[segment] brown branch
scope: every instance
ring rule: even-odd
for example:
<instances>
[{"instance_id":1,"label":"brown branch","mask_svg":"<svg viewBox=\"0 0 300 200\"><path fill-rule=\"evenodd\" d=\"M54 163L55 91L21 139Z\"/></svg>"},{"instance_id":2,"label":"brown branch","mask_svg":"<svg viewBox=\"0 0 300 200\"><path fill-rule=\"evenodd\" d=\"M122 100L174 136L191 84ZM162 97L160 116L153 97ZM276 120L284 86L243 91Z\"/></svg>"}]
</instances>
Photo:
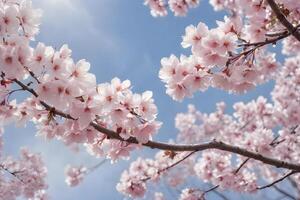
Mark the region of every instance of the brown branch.
<instances>
[{"instance_id":1,"label":"brown branch","mask_svg":"<svg viewBox=\"0 0 300 200\"><path fill-rule=\"evenodd\" d=\"M255 152L249 151L240 147L226 144L220 141L213 140L213 141L207 143L199 144L182 144L178 145L152 141L148 141L148 142L141 145L155 149L175 151L201 151L209 149L216 149L233 153L237 154L254 159L255 160L260 161L266 164L274 166L280 168L284 168L292 170L300 173L300 165L288 162L284 162L284 161L273 158L267 157ZM101 126L95 122L91 122L90 126L94 127L96 130L106 135L110 139L116 139L121 141L125 141L129 143L136 144L140 144L136 138L132 137L125 139L121 137L118 133ZM58 110L42 101L39 102L45 107L46 111L47 110L55 115L63 117L69 119L76 120L72 116ZM32 89L27 86L21 82L17 80L12 80L24 89L32 94L36 97L39 95Z\"/></svg>"},{"instance_id":2,"label":"brown branch","mask_svg":"<svg viewBox=\"0 0 300 200\"><path fill-rule=\"evenodd\" d=\"M38 77L35 76L35 75L28 67L24 66L25 70L27 70L33 79L39 84L41 83L38 78Z\"/></svg>"},{"instance_id":3,"label":"brown branch","mask_svg":"<svg viewBox=\"0 0 300 200\"><path fill-rule=\"evenodd\" d=\"M285 30L281 32L267 33L266 32L265 36L270 37L277 37L287 33L289 31Z\"/></svg>"},{"instance_id":4,"label":"brown branch","mask_svg":"<svg viewBox=\"0 0 300 200\"><path fill-rule=\"evenodd\" d=\"M244 47L244 51L228 59L226 65L227 67L230 63L231 64L243 56L247 57L248 56L255 52L259 48L269 44L275 44L279 41L293 34L287 31L283 31L285 32L278 33L277 37L271 39L267 38L266 39L265 41L256 42L252 43L247 43L249 42L242 40L245 42L243 43L238 45L238 47ZM296 29L294 30L298 30L299 26L298 26L294 28ZM253 47L249 49L246 48L249 47Z\"/></svg>"},{"instance_id":5,"label":"brown branch","mask_svg":"<svg viewBox=\"0 0 300 200\"><path fill-rule=\"evenodd\" d=\"M149 141L143 145L154 149L154 148L163 150L180 151L201 151L209 149L217 149L229 152L234 153L260 161L266 164L281 168L292 169L290 170L300 171L300 165L295 164L286 162L276 159L267 157L262 155L239 147L226 144L220 141L213 140L213 141L207 143L199 144L177 145L158 142L153 141ZM100 126L92 121L91 125L97 130L107 135L111 138L129 142L130 143L137 144L139 143L135 138L131 137L129 139L125 140L116 133L112 131Z\"/></svg>"},{"instance_id":6,"label":"brown branch","mask_svg":"<svg viewBox=\"0 0 300 200\"><path fill-rule=\"evenodd\" d=\"M202 198L208 193L212 191L214 191L220 186L218 185L215 186L203 192L201 196Z\"/></svg>"},{"instance_id":7,"label":"brown branch","mask_svg":"<svg viewBox=\"0 0 300 200\"><path fill-rule=\"evenodd\" d=\"M240 170L250 159L249 156L248 158L244 160L236 170L234 173L237 174Z\"/></svg>"},{"instance_id":8,"label":"brown branch","mask_svg":"<svg viewBox=\"0 0 300 200\"><path fill-rule=\"evenodd\" d=\"M17 173L21 173L19 172L12 172L1 164L0 165L0 169L4 170L6 172L11 175L24 184L25 184L23 180L16 175Z\"/></svg>"},{"instance_id":9,"label":"brown branch","mask_svg":"<svg viewBox=\"0 0 300 200\"><path fill-rule=\"evenodd\" d=\"M264 186L258 187L256 188L259 190L265 189L266 188L271 187L278 183L282 181L286 178L298 172L294 171L292 171L288 173L287 174L271 183Z\"/></svg>"},{"instance_id":10,"label":"brown branch","mask_svg":"<svg viewBox=\"0 0 300 200\"><path fill-rule=\"evenodd\" d=\"M45 107L45 109L51 112L53 112L53 114L69 119L76 120L75 118L74 118L70 115L55 109L55 108L49 105L42 101L39 102ZM16 79L12 80L22 88L22 89L27 91L31 93L33 96L38 97L38 95L33 89L28 87L28 86L24 84L20 81Z\"/></svg>"},{"instance_id":11,"label":"brown branch","mask_svg":"<svg viewBox=\"0 0 300 200\"><path fill-rule=\"evenodd\" d=\"M278 192L284 195L284 197L289 197L290 199L297 200L297 198L293 196L284 190L280 188L275 185L273 185L273 188Z\"/></svg>"},{"instance_id":12,"label":"brown branch","mask_svg":"<svg viewBox=\"0 0 300 200\"><path fill-rule=\"evenodd\" d=\"M198 151L193 151L189 153L185 156L172 164L158 171L158 174L160 174L165 171L169 170L169 169L174 167L191 156L192 155ZM142 181L146 181L150 179L151 179L151 177L147 177L143 179L142 180Z\"/></svg>"},{"instance_id":13,"label":"brown branch","mask_svg":"<svg viewBox=\"0 0 300 200\"><path fill-rule=\"evenodd\" d=\"M275 38L269 39L268 38L264 41L252 43L246 43L240 44L237 46L256 46L261 47L268 44L274 44L278 41L287 37L291 35L291 33L286 31L284 32L282 32L281 35Z\"/></svg>"},{"instance_id":14,"label":"brown branch","mask_svg":"<svg viewBox=\"0 0 300 200\"><path fill-rule=\"evenodd\" d=\"M177 165L188 158L192 155L198 151L193 151L191 152L176 162L165 168L159 171L160 173L169 169Z\"/></svg>"},{"instance_id":15,"label":"brown branch","mask_svg":"<svg viewBox=\"0 0 300 200\"><path fill-rule=\"evenodd\" d=\"M251 43L247 43L249 42L242 40L246 43L239 44L238 47L244 47L244 50L240 53L236 55L231 57L227 60L226 65L227 66L231 64L242 57L242 56L246 57L250 55L255 52L259 48L269 44L275 44L280 40L285 38L291 35L291 33L287 31L283 32L277 37L270 39L268 38L264 41L257 42ZM296 29L297 31L299 27L297 25ZM246 48L249 47L253 47L249 49Z\"/></svg>"},{"instance_id":16,"label":"brown branch","mask_svg":"<svg viewBox=\"0 0 300 200\"><path fill-rule=\"evenodd\" d=\"M278 6L275 2L274 0L267 0L268 3L271 8L279 21L280 21L282 25L286 27L291 34L300 42L300 34L297 30L297 28L292 25L286 18L284 14L283 14Z\"/></svg>"}]
</instances>

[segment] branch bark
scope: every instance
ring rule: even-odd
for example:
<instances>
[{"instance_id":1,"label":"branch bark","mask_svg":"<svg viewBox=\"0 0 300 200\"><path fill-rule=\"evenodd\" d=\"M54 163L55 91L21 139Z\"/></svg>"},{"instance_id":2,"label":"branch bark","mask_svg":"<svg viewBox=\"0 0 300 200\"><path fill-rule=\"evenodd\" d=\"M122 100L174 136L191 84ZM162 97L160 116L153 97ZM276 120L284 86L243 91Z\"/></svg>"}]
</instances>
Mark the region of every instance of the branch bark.
<instances>
[{"instance_id":1,"label":"branch bark","mask_svg":"<svg viewBox=\"0 0 300 200\"><path fill-rule=\"evenodd\" d=\"M276 4L274 0L267 0L268 3L271 8L279 21L280 21L282 25L286 27L291 34L300 42L300 34L296 27L295 27L287 20L285 16L281 11L277 4Z\"/></svg>"},{"instance_id":2,"label":"branch bark","mask_svg":"<svg viewBox=\"0 0 300 200\"><path fill-rule=\"evenodd\" d=\"M144 144L139 143L136 138L132 137L125 140L116 132L101 126L95 122L91 122L90 126L94 127L96 130L106 135L108 139L115 139L133 144L138 144L149 147L153 149L176 151L180 152L185 151L194 151L196 152L211 149L216 149L233 153L241 155L264 163L278 168L282 168L289 169L296 172L300 172L300 165L288 162L285 162L281 160L264 156L258 153L246 150L237 146L229 145L222 142L214 140L210 142L201 144L172 144L164 143L160 142L150 141ZM42 101L40 101L44 108L55 115L65 118L69 119L76 120L70 115L55 109L55 108ZM29 92L36 97L39 95L31 88L21 82L17 80L12 80L17 84L23 89Z\"/></svg>"}]
</instances>

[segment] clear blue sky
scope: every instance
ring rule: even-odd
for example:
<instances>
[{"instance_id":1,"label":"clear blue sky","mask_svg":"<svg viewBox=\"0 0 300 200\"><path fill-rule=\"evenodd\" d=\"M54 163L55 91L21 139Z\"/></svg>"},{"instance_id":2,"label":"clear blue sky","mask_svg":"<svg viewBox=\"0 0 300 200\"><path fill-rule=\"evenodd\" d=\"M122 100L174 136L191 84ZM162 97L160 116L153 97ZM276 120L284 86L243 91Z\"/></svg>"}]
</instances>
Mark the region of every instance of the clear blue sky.
<instances>
[{"instance_id":1,"label":"clear blue sky","mask_svg":"<svg viewBox=\"0 0 300 200\"><path fill-rule=\"evenodd\" d=\"M211 89L204 93L198 93L195 98L186 100L181 103L176 102L166 95L164 86L158 77L161 58L173 54L178 56L182 53L189 54L189 50L183 50L180 45L185 27L191 24L196 24L200 21L204 21L211 27L215 27L215 20L222 20L224 13L215 13L210 5L204 0L198 8L191 10L185 18L174 17L171 13L165 18L153 18L150 14L148 8L143 5L143 0L33 0L35 7L42 8L44 12L42 21L41 32L36 40L58 48L66 43L73 51L73 59L78 60L83 58L88 60L92 66L91 71L96 74L98 83L109 81L114 77L131 80L134 92L142 92L146 90L153 90L155 101L159 109L159 118L164 124L160 132L154 139L164 141L177 136L174 127L174 118L177 112L185 112L188 104L192 103L203 112L211 112L215 110L215 104L220 101L225 101L228 105L228 112L232 112L231 105L237 101L248 101L260 95L268 97L273 85L269 84L259 87L245 95L230 95L219 90ZM84 164L90 167L100 161L84 153L74 153L58 141L47 142L40 138L35 137L35 128L29 124L26 129L7 128L5 135L5 147L7 154L17 154L19 146L28 146L37 152L41 152L49 171L48 175L49 193L53 200L79 200L83 199L92 200L116 200L124 198L116 192L115 186L119 179L121 172L129 166L129 161L121 161L114 165L107 163L86 178L82 184L75 188L68 188L64 182L64 166L69 163L74 164ZM155 150L147 150L142 152L136 152L135 155L152 156ZM168 199L174 199L169 194Z\"/></svg>"}]
</instances>

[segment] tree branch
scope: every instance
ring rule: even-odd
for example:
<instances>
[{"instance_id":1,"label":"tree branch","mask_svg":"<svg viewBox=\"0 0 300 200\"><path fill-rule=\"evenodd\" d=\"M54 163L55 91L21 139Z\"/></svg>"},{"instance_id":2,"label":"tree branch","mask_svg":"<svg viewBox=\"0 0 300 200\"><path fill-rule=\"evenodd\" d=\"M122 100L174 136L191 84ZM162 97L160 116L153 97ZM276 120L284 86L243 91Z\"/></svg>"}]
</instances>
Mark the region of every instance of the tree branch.
<instances>
[{"instance_id":1,"label":"tree branch","mask_svg":"<svg viewBox=\"0 0 300 200\"><path fill-rule=\"evenodd\" d=\"M189 153L182 158L170 165L158 171L158 174L160 174L165 171L169 170L170 168L174 167L191 156L198 151L193 151ZM151 179L151 177L147 177L143 179L142 180L142 181L146 181L150 179Z\"/></svg>"},{"instance_id":2,"label":"tree branch","mask_svg":"<svg viewBox=\"0 0 300 200\"><path fill-rule=\"evenodd\" d=\"M213 190L212 192L214 193L222 199L225 200L229 200L229 198L228 198L223 194L222 193L217 191L218 190Z\"/></svg>"},{"instance_id":3,"label":"tree branch","mask_svg":"<svg viewBox=\"0 0 300 200\"><path fill-rule=\"evenodd\" d=\"M240 170L250 159L248 156L247 160L246 158L235 171L234 173L237 174Z\"/></svg>"},{"instance_id":4,"label":"tree branch","mask_svg":"<svg viewBox=\"0 0 300 200\"><path fill-rule=\"evenodd\" d=\"M280 35L278 37L270 39L268 38L264 41L252 43L243 43L238 45L239 47L246 46L244 47L255 46L262 47L262 46L270 44L274 44L278 42L278 41L287 37L291 35L291 33L287 31L280 33ZM297 31L297 28L296 29Z\"/></svg>"},{"instance_id":5,"label":"tree branch","mask_svg":"<svg viewBox=\"0 0 300 200\"><path fill-rule=\"evenodd\" d=\"M275 185L273 185L273 188L278 192L284 195L284 197L289 197L290 199L297 200L297 198L293 196L284 190L283 190Z\"/></svg>"},{"instance_id":6,"label":"tree branch","mask_svg":"<svg viewBox=\"0 0 300 200\"><path fill-rule=\"evenodd\" d=\"M270 187L271 187L278 183L282 181L286 178L298 172L294 171L292 171L288 173L282 177L267 185L256 188L260 190Z\"/></svg>"},{"instance_id":7,"label":"tree branch","mask_svg":"<svg viewBox=\"0 0 300 200\"><path fill-rule=\"evenodd\" d=\"M0 169L1 169L8 173L24 184L25 184L23 180L16 175L17 173L21 173L19 172L12 172L1 164L0 165Z\"/></svg>"},{"instance_id":8,"label":"tree branch","mask_svg":"<svg viewBox=\"0 0 300 200\"><path fill-rule=\"evenodd\" d=\"M295 188L298 192L299 194L300 192L300 191L298 187L298 184L290 177L287 178L288 180L294 189Z\"/></svg>"},{"instance_id":9,"label":"tree branch","mask_svg":"<svg viewBox=\"0 0 300 200\"><path fill-rule=\"evenodd\" d=\"M273 1L275 0L267 0L268 3L271 8L279 21L280 21L282 25L286 27L291 34L300 42L300 33L298 32L296 27L295 27L289 22L281 11L277 4Z\"/></svg>"},{"instance_id":10,"label":"tree branch","mask_svg":"<svg viewBox=\"0 0 300 200\"><path fill-rule=\"evenodd\" d=\"M207 143L199 144L182 144L178 145L152 141L148 141L147 143L141 145L149 147L153 149L167 150L174 151L201 151L209 149L216 149L233 153L241 155L264 163L270 165L280 168L284 168L292 170L300 173L300 165L288 162L284 162L284 161L273 158L267 157L255 152L249 151L240 147L226 144L220 141L213 140L213 141ZM136 144L140 144L135 137L131 137L125 140L125 139L121 137L118 133L101 126L95 122L91 122L90 126L94 127L96 130L106 135L110 139L116 139L121 141L125 141L129 143ZM70 115L55 109L55 108L42 101L39 102L45 107L46 111L47 110L55 115L63 117L69 119L76 120ZM15 79L13 81L25 90L36 96L34 97L38 97L38 94L31 88L30 88L21 82Z\"/></svg>"},{"instance_id":11,"label":"tree branch","mask_svg":"<svg viewBox=\"0 0 300 200\"><path fill-rule=\"evenodd\" d=\"M220 186L218 185L215 186L203 192L201 196L202 197L204 198L205 195L210 192L215 190Z\"/></svg>"}]
</instances>

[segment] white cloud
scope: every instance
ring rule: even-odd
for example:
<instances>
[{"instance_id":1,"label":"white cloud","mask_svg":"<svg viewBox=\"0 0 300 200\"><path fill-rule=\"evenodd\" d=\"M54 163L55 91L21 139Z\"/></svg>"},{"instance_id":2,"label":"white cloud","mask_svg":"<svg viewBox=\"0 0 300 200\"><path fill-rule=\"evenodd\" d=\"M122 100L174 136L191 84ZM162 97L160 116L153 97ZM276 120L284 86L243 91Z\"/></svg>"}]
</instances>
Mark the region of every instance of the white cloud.
<instances>
[{"instance_id":1,"label":"white cloud","mask_svg":"<svg viewBox=\"0 0 300 200\"><path fill-rule=\"evenodd\" d=\"M101 46L111 53L115 53L118 52L118 47L119 43L117 38L113 35L112 31L106 28L107 19L113 19L113 12L109 12L115 4L110 1L105 0L88 2L83 0L33 0L33 4L34 6L43 10L42 26L40 36L41 40L45 40L47 41L55 39L60 42L63 41L77 41L73 45L81 46L82 48L87 47L92 50L96 46ZM97 13L91 13L88 6L97 7Z\"/></svg>"}]
</instances>

